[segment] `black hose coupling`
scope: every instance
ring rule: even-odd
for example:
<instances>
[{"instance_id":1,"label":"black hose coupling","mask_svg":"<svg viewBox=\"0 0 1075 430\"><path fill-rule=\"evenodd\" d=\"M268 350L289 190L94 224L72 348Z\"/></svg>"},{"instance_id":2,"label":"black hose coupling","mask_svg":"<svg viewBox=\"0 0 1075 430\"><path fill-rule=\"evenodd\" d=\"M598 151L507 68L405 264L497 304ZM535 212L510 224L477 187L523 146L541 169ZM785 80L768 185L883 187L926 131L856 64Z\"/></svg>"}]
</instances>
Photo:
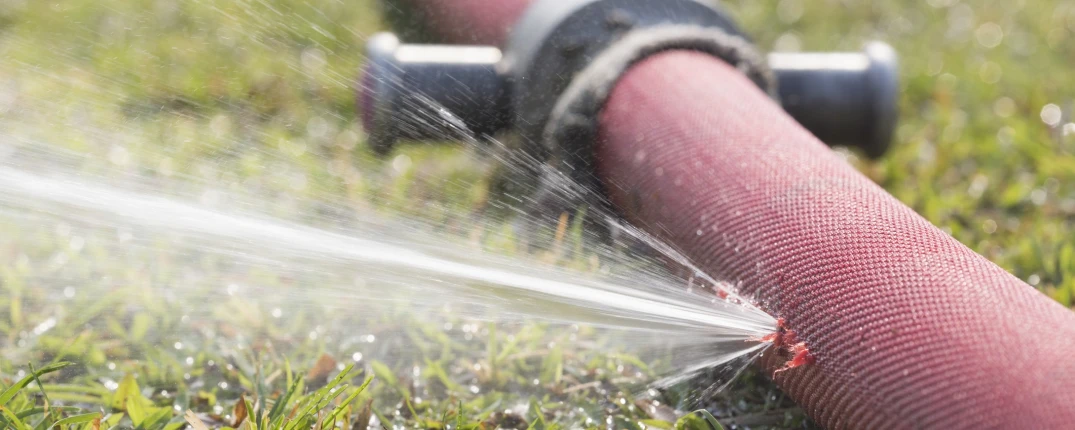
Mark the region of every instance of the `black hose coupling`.
<instances>
[{"instance_id":1,"label":"black hose coupling","mask_svg":"<svg viewBox=\"0 0 1075 430\"><path fill-rule=\"evenodd\" d=\"M886 43L872 42L860 53L776 53L756 60L750 42L723 10L705 0L538 0L531 5L513 30L508 46L503 51L495 47L422 45L406 45L390 34L377 35L368 42L368 60L360 91L360 106L372 149L381 155L390 151L398 139L445 140L446 131L457 130L478 136L489 136L510 128L518 132L525 150L535 158L546 160L555 148L548 147L546 127L552 113L574 78L610 47L630 35L652 28L694 28L725 36L685 40L681 34L644 49L696 49L718 55L727 61L736 60L757 84L779 100L790 115L827 144L857 147L870 157L882 156L891 142L897 118L898 83L896 54Z\"/></svg>"}]
</instances>

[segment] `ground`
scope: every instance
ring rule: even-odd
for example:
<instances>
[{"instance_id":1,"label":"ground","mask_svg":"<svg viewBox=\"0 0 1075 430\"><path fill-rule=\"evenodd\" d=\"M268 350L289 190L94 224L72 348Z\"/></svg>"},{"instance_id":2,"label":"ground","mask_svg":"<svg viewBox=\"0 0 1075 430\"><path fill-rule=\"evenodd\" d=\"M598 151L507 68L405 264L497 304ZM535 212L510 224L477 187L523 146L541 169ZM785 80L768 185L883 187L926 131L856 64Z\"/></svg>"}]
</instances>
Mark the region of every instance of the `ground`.
<instances>
[{"instance_id":1,"label":"ground","mask_svg":"<svg viewBox=\"0 0 1075 430\"><path fill-rule=\"evenodd\" d=\"M292 285L306 278L294 274L240 271L219 255L194 261L159 246L169 238L150 232L116 234L116 227L61 223L56 216L23 216L5 204L0 221L0 346L0 382L16 387L0 395L4 421L42 428L67 416L72 426L175 428L193 420L212 427L238 423L240 416L268 416L256 427L310 426L303 418L323 421L341 404L337 422L348 427L373 419L389 426L415 427L668 427L677 417L636 402L627 386L650 365L629 357L558 346L571 332L541 324L438 327L407 325L407 317L384 318L376 330L353 331L372 324L360 311L258 296L244 284ZM247 0L173 2L164 0L71 0L56 2L9 0L0 2L0 149L53 148L31 162L59 164L108 183L149 181L157 192L212 203L215 195L201 192L206 184L246 196L251 209L308 222L343 222L327 213L356 206L451 226L491 212L485 185L494 170L470 148L408 145L384 162L366 151L352 100L365 38L382 27L378 5L369 0ZM1075 5L1059 1L991 1L744 0L724 3L762 47L786 50L854 50L870 39L888 40L902 56L902 121L891 153L872 162L845 151L847 159L905 203L967 245L1070 308L1075 294L1075 187L1075 81L1066 76L1075 52ZM706 405L725 425L795 427L811 425L763 376L748 372ZM386 347L380 333L406 332L406 342ZM61 362L74 363L15 385L16 381ZM391 347L413 352L405 359L385 360ZM678 424L699 429L705 425L697 415ZM347 389L314 391L335 383L351 385ZM513 244L485 244L510 254ZM119 249L131 234L139 247ZM271 412L261 398L286 406ZM371 375L376 378L366 390L355 389ZM322 212L306 219L308 205ZM666 403L684 394L669 392Z\"/></svg>"}]
</instances>

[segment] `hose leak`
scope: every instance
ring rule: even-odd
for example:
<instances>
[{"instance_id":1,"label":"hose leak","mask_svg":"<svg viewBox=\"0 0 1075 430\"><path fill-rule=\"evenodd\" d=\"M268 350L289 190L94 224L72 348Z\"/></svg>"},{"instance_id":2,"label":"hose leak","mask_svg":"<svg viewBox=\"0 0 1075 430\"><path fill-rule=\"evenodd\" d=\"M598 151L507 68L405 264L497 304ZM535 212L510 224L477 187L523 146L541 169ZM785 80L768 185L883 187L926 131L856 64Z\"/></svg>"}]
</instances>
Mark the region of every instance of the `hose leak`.
<instances>
[{"instance_id":1,"label":"hose leak","mask_svg":"<svg viewBox=\"0 0 1075 430\"><path fill-rule=\"evenodd\" d=\"M27 268L13 277L32 281L44 297L108 297L116 303L138 302L138 296L165 298L166 306L183 314L182 323L152 335L157 341L190 344L228 308L250 309L231 316L257 321L317 316L320 321L308 338L336 342L351 350L367 344L351 355L367 360L398 361L416 360L415 354L393 347L418 327L470 327L463 337L489 333L483 326L518 337L536 323L546 327L549 346L566 343L579 350L616 352L640 357L653 367L631 376L639 390L671 387L720 368L719 390L770 344L756 341L776 329L776 321L736 293L735 286L707 276L674 249L592 205L588 215L606 219L619 233L619 240L603 243L563 208L514 210L509 224L494 216L452 216L450 230L439 220L383 209L383 202L369 195L348 201L325 189L305 190L227 186L190 176L162 175L159 166L140 166L111 141L145 139L131 123L100 123L83 128L88 148L72 151L65 142L26 138L11 130L0 136L6 154L0 161L0 215L12 245L4 253ZM470 165L510 169L536 160L508 159L496 147L502 143L480 141L444 107L417 110L436 114L412 120L428 129L441 129L445 139L464 139ZM62 301L52 307L48 331L69 324L104 324L103 316L78 317ZM548 192L564 203L588 200L591 192L566 180ZM222 144L237 153L262 153L237 137ZM240 351L262 342L257 335L228 339ZM31 339L12 354L25 355L38 345ZM193 165L168 166L175 171L194 171ZM52 246L67 248L52 252L34 251ZM288 164L267 158L284 172ZM413 98L410 103L436 103L429 99ZM214 328L212 338L223 341Z\"/></svg>"}]
</instances>

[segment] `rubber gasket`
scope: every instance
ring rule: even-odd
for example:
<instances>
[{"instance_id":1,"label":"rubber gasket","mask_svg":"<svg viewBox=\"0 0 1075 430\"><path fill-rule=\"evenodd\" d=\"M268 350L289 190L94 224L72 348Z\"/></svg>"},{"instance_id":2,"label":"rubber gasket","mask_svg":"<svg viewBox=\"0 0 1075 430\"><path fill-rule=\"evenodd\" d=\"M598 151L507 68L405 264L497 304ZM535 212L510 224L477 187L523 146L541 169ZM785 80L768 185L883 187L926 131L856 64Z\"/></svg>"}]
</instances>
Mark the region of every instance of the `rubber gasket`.
<instances>
[{"instance_id":1,"label":"rubber gasket","mask_svg":"<svg viewBox=\"0 0 1075 430\"><path fill-rule=\"evenodd\" d=\"M720 29L685 25L665 25L631 31L600 54L581 72L574 78L569 86L559 98L544 129L542 141L552 156L550 163L584 186L595 186L596 179L592 172L593 158L591 146L598 132L598 117L610 93L623 74L634 65L652 55L669 50L691 50L710 54L736 67L773 98L777 99L777 82L763 55L759 53L748 40Z\"/></svg>"}]
</instances>

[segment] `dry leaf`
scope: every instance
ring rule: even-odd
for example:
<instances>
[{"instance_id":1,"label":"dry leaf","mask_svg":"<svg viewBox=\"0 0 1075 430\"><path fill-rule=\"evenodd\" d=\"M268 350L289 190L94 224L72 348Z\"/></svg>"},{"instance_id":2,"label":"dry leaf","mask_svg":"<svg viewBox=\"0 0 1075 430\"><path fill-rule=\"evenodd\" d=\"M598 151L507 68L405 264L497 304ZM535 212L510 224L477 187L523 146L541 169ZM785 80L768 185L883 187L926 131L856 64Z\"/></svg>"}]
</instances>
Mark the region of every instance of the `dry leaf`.
<instances>
[{"instance_id":1,"label":"dry leaf","mask_svg":"<svg viewBox=\"0 0 1075 430\"><path fill-rule=\"evenodd\" d=\"M193 411L188 409L185 414L184 417L187 423L195 430L209 430L206 424L199 418L195 415Z\"/></svg>"},{"instance_id":2,"label":"dry leaf","mask_svg":"<svg viewBox=\"0 0 1075 430\"><path fill-rule=\"evenodd\" d=\"M371 419L372 411L372 399L367 402L365 406L352 425L351 430L367 430Z\"/></svg>"},{"instance_id":3,"label":"dry leaf","mask_svg":"<svg viewBox=\"0 0 1075 430\"><path fill-rule=\"evenodd\" d=\"M312 381L323 381L336 369L337 361L327 354L323 354L317 361L313 367L312 367L307 375L307 380Z\"/></svg>"},{"instance_id":4,"label":"dry leaf","mask_svg":"<svg viewBox=\"0 0 1075 430\"><path fill-rule=\"evenodd\" d=\"M245 395L241 395L233 409L233 420L230 427L238 428L241 423L245 420L248 415L246 404Z\"/></svg>"}]
</instances>

